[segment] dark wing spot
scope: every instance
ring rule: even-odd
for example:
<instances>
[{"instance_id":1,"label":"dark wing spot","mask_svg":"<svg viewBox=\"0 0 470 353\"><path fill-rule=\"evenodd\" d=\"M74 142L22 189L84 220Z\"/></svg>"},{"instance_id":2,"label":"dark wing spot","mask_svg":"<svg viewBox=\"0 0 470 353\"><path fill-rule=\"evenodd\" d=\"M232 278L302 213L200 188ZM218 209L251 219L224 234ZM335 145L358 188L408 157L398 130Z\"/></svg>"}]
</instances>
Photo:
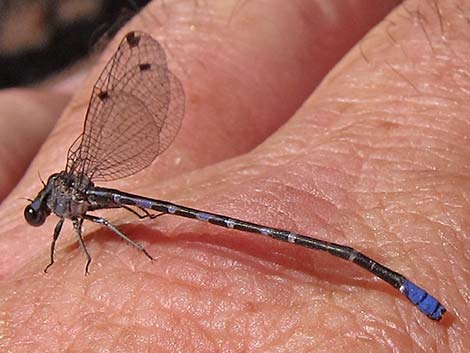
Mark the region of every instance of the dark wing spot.
<instances>
[{"instance_id":1,"label":"dark wing spot","mask_svg":"<svg viewBox=\"0 0 470 353\"><path fill-rule=\"evenodd\" d=\"M151 64L147 63L143 63L145 64L139 64L139 67L141 71L145 71L150 69L151 68Z\"/></svg>"},{"instance_id":2,"label":"dark wing spot","mask_svg":"<svg viewBox=\"0 0 470 353\"><path fill-rule=\"evenodd\" d=\"M98 98L102 101L107 100L105 99L109 98L108 92L106 91L102 91L97 94Z\"/></svg>"},{"instance_id":3,"label":"dark wing spot","mask_svg":"<svg viewBox=\"0 0 470 353\"><path fill-rule=\"evenodd\" d=\"M139 45L140 39L141 38L140 35L136 35L136 32L130 32L125 35L127 42L128 43L130 48L133 48Z\"/></svg>"}]
</instances>

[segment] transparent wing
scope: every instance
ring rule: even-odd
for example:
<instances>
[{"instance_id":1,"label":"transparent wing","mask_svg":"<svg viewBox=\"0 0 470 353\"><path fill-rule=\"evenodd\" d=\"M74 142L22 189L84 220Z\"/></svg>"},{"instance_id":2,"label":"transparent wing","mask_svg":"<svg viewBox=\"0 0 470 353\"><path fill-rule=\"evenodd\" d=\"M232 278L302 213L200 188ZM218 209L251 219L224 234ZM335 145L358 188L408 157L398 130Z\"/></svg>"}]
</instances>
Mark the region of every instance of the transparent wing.
<instances>
[{"instance_id":1,"label":"transparent wing","mask_svg":"<svg viewBox=\"0 0 470 353\"><path fill-rule=\"evenodd\" d=\"M67 173L82 174L92 180L114 180L134 174L147 166L170 145L179 130L184 112L185 99L183 87L177 77L169 71L164 51L160 44L148 34L141 32L129 32L121 42L116 52L107 64L95 84L86 115L83 132L71 146L67 158Z\"/></svg>"}]
</instances>

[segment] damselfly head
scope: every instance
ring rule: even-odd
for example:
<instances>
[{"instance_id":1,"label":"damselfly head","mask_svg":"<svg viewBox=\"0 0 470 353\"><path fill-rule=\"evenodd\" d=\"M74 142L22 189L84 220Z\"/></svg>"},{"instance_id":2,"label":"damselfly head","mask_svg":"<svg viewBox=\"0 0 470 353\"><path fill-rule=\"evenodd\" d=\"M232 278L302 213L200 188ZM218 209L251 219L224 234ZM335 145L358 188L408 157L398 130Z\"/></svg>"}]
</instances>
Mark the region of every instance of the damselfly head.
<instances>
[{"instance_id":1,"label":"damselfly head","mask_svg":"<svg viewBox=\"0 0 470 353\"><path fill-rule=\"evenodd\" d=\"M29 225L37 227L42 225L50 214L50 210L46 207L34 207L34 201L33 203L27 206L24 211L24 215L25 219Z\"/></svg>"},{"instance_id":2,"label":"damselfly head","mask_svg":"<svg viewBox=\"0 0 470 353\"><path fill-rule=\"evenodd\" d=\"M36 227L40 226L45 222L46 218L50 215L51 211L47 204L47 197L50 192L52 185L59 174L58 173L50 176L46 185L43 181L43 188L36 197L29 205L25 207L24 212L24 217L28 224Z\"/></svg>"}]
</instances>

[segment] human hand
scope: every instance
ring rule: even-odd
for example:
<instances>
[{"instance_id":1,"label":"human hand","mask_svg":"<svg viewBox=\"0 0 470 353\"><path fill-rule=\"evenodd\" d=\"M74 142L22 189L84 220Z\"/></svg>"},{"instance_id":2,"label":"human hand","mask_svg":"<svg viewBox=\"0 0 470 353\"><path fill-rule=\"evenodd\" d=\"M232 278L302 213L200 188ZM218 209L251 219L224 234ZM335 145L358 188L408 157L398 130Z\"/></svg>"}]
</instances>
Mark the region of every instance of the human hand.
<instances>
[{"instance_id":1,"label":"human hand","mask_svg":"<svg viewBox=\"0 0 470 353\"><path fill-rule=\"evenodd\" d=\"M266 6L256 2L226 3L226 7L207 3L153 4L153 16L142 17L127 29L144 29L166 44L170 63L183 83L187 94L186 118L174 145L154 164L136 176L113 183L111 187L351 245L410 277L444 302L455 321L432 322L383 282L378 282L366 272L330 256L256 236L168 216L142 222L117 209L105 215L157 258L153 263L105 230L86 225L86 240L93 259L90 276L83 276L85 260L68 227L63 230L54 265L47 275L42 274L54 225L53 216L43 228L30 229L21 217L24 204L18 197L34 197L40 188L36 171L45 176L64 168L66 150L81 130L87 100L101 67L96 69L49 137L24 178L0 208L3 286L2 297L3 347L45 347L56 350L249 351L350 351L466 351L469 346L462 335L468 328L464 285L468 280L465 252L465 194L464 165L466 128L463 82L456 75L464 70L465 44L461 42L468 24L457 6L447 4L438 10L411 2L370 33L364 42L339 63L313 95L313 89L341 54L389 8L385 4L363 7L359 1L347 11L341 1L329 17L310 1L289 2L279 1ZM439 17L444 19L446 39L442 39ZM157 15L160 25L148 22Z\"/></svg>"}]
</instances>

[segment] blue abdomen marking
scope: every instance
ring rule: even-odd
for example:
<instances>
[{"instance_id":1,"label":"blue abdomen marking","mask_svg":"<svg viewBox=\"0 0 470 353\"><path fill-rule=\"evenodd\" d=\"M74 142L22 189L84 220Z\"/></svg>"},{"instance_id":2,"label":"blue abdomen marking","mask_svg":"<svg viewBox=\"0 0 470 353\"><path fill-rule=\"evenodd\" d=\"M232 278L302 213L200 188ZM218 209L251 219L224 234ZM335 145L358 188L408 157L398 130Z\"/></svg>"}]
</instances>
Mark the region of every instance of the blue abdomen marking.
<instances>
[{"instance_id":1,"label":"blue abdomen marking","mask_svg":"<svg viewBox=\"0 0 470 353\"><path fill-rule=\"evenodd\" d=\"M268 236L273 232L270 229L266 228L262 227L264 228L261 228L259 229L260 233L264 235Z\"/></svg>"},{"instance_id":2,"label":"blue abdomen marking","mask_svg":"<svg viewBox=\"0 0 470 353\"><path fill-rule=\"evenodd\" d=\"M152 201L144 200L139 200L139 203L138 203L140 207L148 209L151 209L153 205L153 202Z\"/></svg>"},{"instance_id":3,"label":"blue abdomen marking","mask_svg":"<svg viewBox=\"0 0 470 353\"><path fill-rule=\"evenodd\" d=\"M204 221L208 221L212 219L213 217L209 214L203 212L199 212L196 214L196 218L199 220Z\"/></svg>"},{"instance_id":4,"label":"blue abdomen marking","mask_svg":"<svg viewBox=\"0 0 470 353\"><path fill-rule=\"evenodd\" d=\"M410 281L406 280L400 288L400 291L415 305L424 313L429 317L434 320L440 320L442 316L446 310L444 306L435 298L429 294L421 288Z\"/></svg>"}]
</instances>

